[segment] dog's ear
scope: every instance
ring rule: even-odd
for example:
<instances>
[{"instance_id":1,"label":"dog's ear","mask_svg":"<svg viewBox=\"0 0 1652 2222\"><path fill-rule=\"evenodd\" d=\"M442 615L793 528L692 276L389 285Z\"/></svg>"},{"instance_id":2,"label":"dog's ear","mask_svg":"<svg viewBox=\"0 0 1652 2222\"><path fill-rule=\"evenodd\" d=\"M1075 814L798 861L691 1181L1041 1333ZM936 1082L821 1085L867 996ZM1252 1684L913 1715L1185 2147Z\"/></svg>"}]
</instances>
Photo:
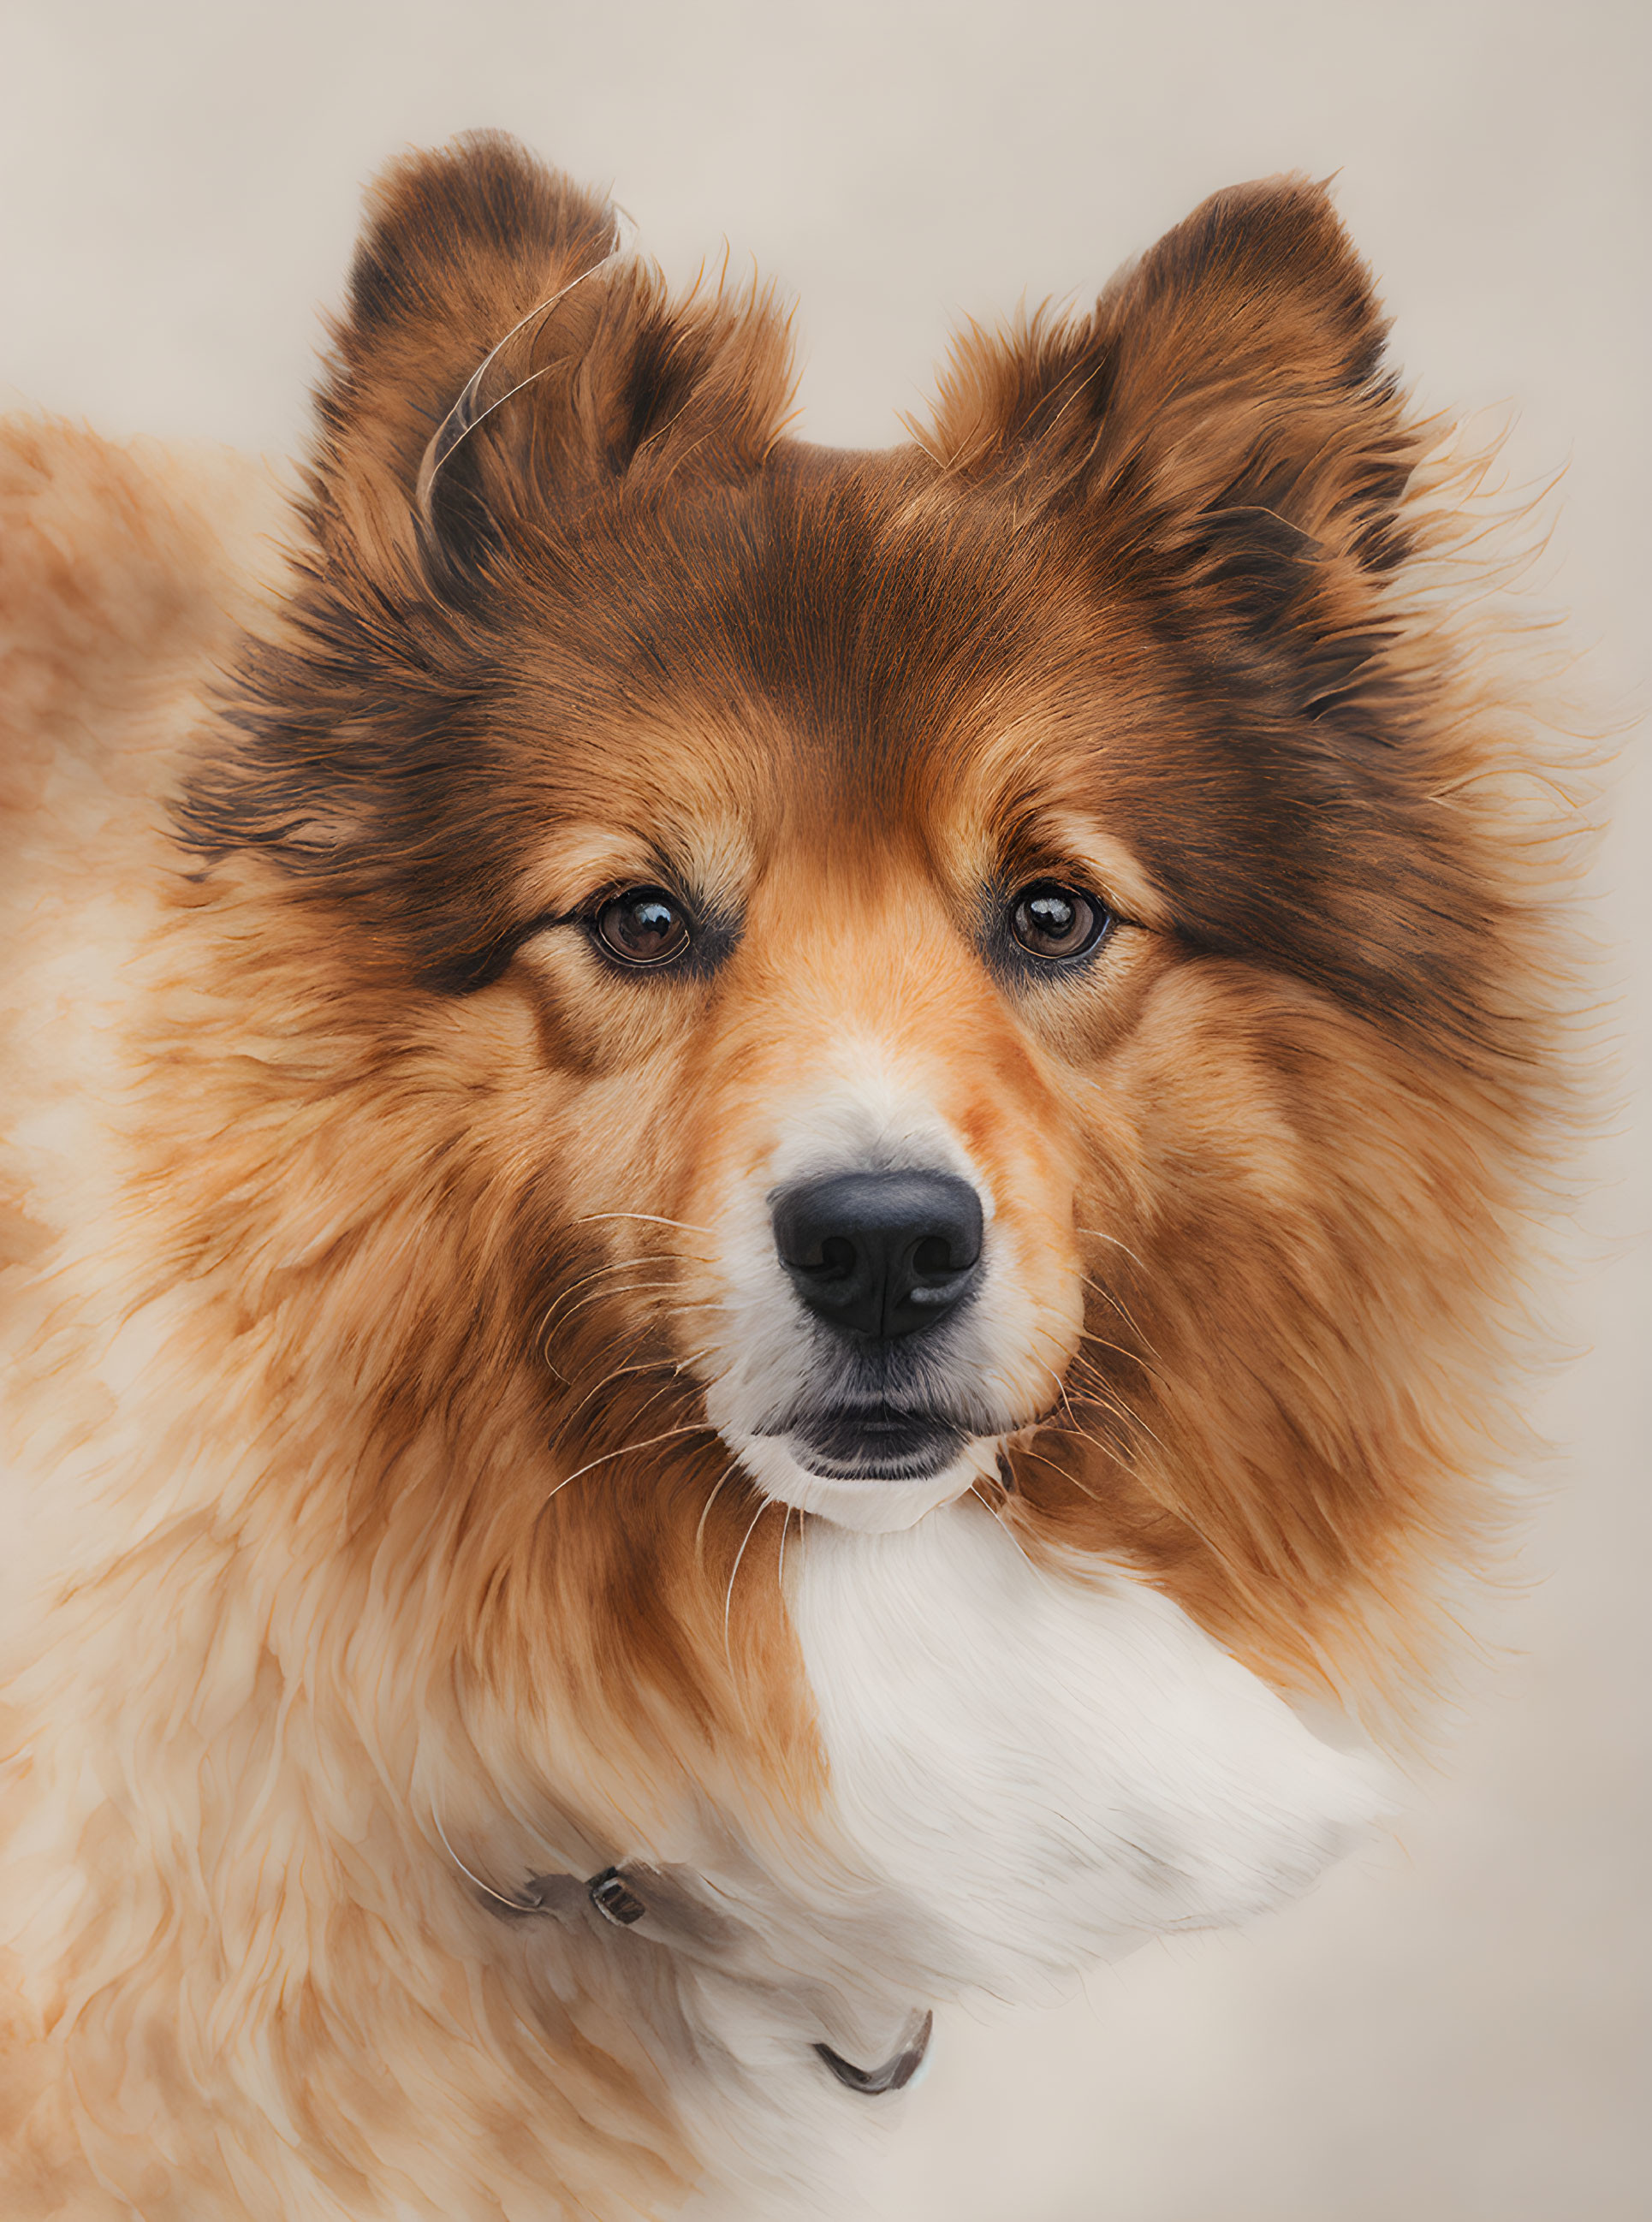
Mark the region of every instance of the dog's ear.
<instances>
[{"instance_id":1,"label":"dog's ear","mask_svg":"<svg viewBox=\"0 0 1652 2222\"><path fill-rule=\"evenodd\" d=\"M1080 505L1115 575L1146 565L1197 577L1243 627L1259 634L1303 620L1303 597L1337 593L1335 578L1382 572L1404 552L1395 519L1413 458L1392 382L1380 367L1385 326L1369 277L1318 185L1289 177L1218 192L1113 282L1090 316L1060 324L1040 317L1004 337L972 330L957 345L927 444L952 472L1008 481L1020 499Z\"/></svg>"},{"instance_id":2,"label":"dog's ear","mask_svg":"<svg viewBox=\"0 0 1652 2222\"><path fill-rule=\"evenodd\" d=\"M543 166L506 135L485 132L395 161L373 186L329 376L318 399L322 436L315 469L316 520L323 538L418 540L427 560L449 574L475 568L527 521L568 516L619 479L660 474L692 456L696 469L739 470L756 463L771 443L791 396L791 368L784 325L765 297L735 300L708 292L674 305L650 270L619 251L619 229L613 209Z\"/></svg>"}]
</instances>

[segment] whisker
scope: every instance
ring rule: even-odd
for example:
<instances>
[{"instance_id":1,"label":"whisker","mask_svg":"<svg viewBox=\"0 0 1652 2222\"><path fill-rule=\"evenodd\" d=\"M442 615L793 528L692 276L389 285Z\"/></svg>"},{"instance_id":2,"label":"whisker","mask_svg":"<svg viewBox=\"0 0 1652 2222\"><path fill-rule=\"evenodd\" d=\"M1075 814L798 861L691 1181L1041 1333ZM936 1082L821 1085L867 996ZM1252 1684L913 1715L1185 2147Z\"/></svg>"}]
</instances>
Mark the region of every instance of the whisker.
<instances>
[{"instance_id":1,"label":"whisker","mask_svg":"<svg viewBox=\"0 0 1652 2222\"><path fill-rule=\"evenodd\" d=\"M710 1235L715 1231L711 1228L696 1223L680 1221L657 1215L635 1212L606 1212L583 1216L572 1223L579 1225L594 1224L610 1221L631 1220Z\"/></svg>"},{"instance_id":2,"label":"whisker","mask_svg":"<svg viewBox=\"0 0 1652 2222\"><path fill-rule=\"evenodd\" d=\"M594 1276L587 1276L572 1287L561 1292L542 1315L534 1332L539 1347L548 1350L552 1341L577 1314L593 1302L609 1297L624 1297L628 1292L625 1286L613 1284L594 1289L591 1284Z\"/></svg>"},{"instance_id":3,"label":"whisker","mask_svg":"<svg viewBox=\"0 0 1652 2222\"><path fill-rule=\"evenodd\" d=\"M1139 1447L1134 1441L1120 1444L1109 1441L1104 1443L1093 1435L1069 1397L1067 1401L1067 1431L1128 1467L1133 1466ZM1111 1404L1101 1398L1087 1397L1083 1400L1087 1415L1090 1403L1097 1403L1110 1420L1128 1431L1134 1429L1153 1440L1150 1430L1128 1409Z\"/></svg>"},{"instance_id":4,"label":"whisker","mask_svg":"<svg viewBox=\"0 0 1652 2222\"><path fill-rule=\"evenodd\" d=\"M1089 1375L1089 1385L1081 1387L1081 1400L1086 1404L1097 1406L1127 1425L1158 1441L1148 1424L1107 1378L1082 1359L1078 1362ZM1077 1416L1073 1410L1069 1384L1064 1382L1061 1387L1061 1400L1066 1403L1070 1417L1077 1426Z\"/></svg>"},{"instance_id":5,"label":"whisker","mask_svg":"<svg viewBox=\"0 0 1652 2222\"><path fill-rule=\"evenodd\" d=\"M560 1291L543 1315L542 1323L537 1332L543 1335L555 1321L562 1307L575 1296L605 1276L655 1265L669 1265L674 1262L669 1257L645 1256L606 1261L592 1268L567 1287Z\"/></svg>"},{"instance_id":6,"label":"whisker","mask_svg":"<svg viewBox=\"0 0 1652 2222\"><path fill-rule=\"evenodd\" d=\"M694 1545L695 1562L703 1567L703 1547L705 1528L713 1506L723 1486L738 1468L739 1462L737 1459L725 1466L710 1491L697 1525Z\"/></svg>"},{"instance_id":7,"label":"whisker","mask_svg":"<svg viewBox=\"0 0 1652 2222\"><path fill-rule=\"evenodd\" d=\"M1153 1343L1128 1309L1114 1291L1087 1272L1081 1277L1084 1284L1115 1310L1138 1337L1146 1351L1160 1365L1164 1362Z\"/></svg>"},{"instance_id":8,"label":"whisker","mask_svg":"<svg viewBox=\"0 0 1652 2222\"><path fill-rule=\"evenodd\" d=\"M675 1261L670 1253L653 1253L643 1252L637 1255L602 1260L591 1267L563 1293L572 1293L604 1274L622 1271L635 1265L647 1264L668 1265Z\"/></svg>"},{"instance_id":9,"label":"whisker","mask_svg":"<svg viewBox=\"0 0 1652 2222\"><path fill-rule=\"evenodd\" d=\"M761 1502L737 1553L731 1572L725 1598L724 1618L724 1648L731 1681L735 1679L732 1654L731 1624L732 1603L739 1567L752 1535L764 1516L771 1508L771 1500L765 1499Z\"/></svg>"},{"instance_id":10,"label":"whisker","mask_svg":"<svg viewBox=\"0 0 1652 2222\"><path fill-rule=\"evenodd\" d=\"M685 1369L708 1353L700 1350L675 1361L666 1358L648 1359L612 1369L587 1388L575 1403L561 1417L552 1443L562 1439L576 1417L594 1398L622 1378L669 1369L671 1382L680 1379Z\"/></svg>"},{"instance_id":11,"label":"whisker","mask_svg":"<svg viewBox=\"0 0 1652 2222\"><path fill-rule=\"evenodd\" d=\"M1111 1380L1082 1352L1076 1361L1075 1372L1090 1385L1080 1388L1080 1402L1101 1405L1142 1432L1162 1450L1165 1447L1145 1417L1115 1382Z\"/></svg>"},{"instance_id":12,"label":"whisker","mask_svg":"<svg viewBox=\"0 0 1652 2222\"><path fill-rule=\"evenodd\" d=\"M540 1346L547 1351L553 1328L565 1331L568 1323L579 1312L594 1303L618 1297L622 1298L652 1290L675 1288L677 1284L675 1281L639 1282L621 1287L611 1287L590 1291L566 1310L559 1320L549 1320L539 1334Z\"/></svg>"},{"instance_id":13,"label":"whisker","mask_svg":"<svg viewBox=\"0 0 1652 2222\"><path fill-rule=\"evenodd\" d=\"M1082 1347L1074 1353L1069 1371L1081 1371L1128 1408L1127 1392L1116 1378L1116 1369L1109 1369L1095 1356ZM1121 1355L1132 1364L1139 1364L1133 1353L1102 1338L1081 1330L1079 1343L1093 1345L1096 1349ZM1162 1378L1152 1367L1143 1365L1140 1369L1153 1385L1161 1390L1165 1387Z\"/></svg>"},{"instance_id":14,"label":"whisker","mask_svg":"<svg viewBox=\"0 0 1652 2222\"><path fill-rule=\"evenodd\" d=\"M1105 1456L1116 1459L1118 1454L1116 1447L1098 1439L1079 1424L1075 1415L1070 1426L1058 1431L1068 1433L1088 1443ZM1147 1425L1133 1415L1126 1415L1148 1438L1162 1452L1165 1447Z\"/></svg>"},{"instance_id":15,"label":"whisker","mask_svg":"<svg viewBox=\"0 0 1652 2222\"><path fill-rule=\"evenodd\" d=\"M616 245L608 254L578 273L514 323L488 351L440 422L424 454L414 487L418 515L427 530L434 528L434 482L446 462L472 431L518 392L554 367L551 363L541 366L485 407L479 405L488 370L518 334L542 326L568 294L627 254L631 244L616 222Z\"/></svg>"},{"instance_id":16,"label":"whisker","mask_svg":"<svg viewBox=\"0 0 1652 2222\"><path fill-rule=\"evenodd\" d=\"M1145 1275L1148 1269L1139 1255L1119 1239L1098 1230L1077 1227L1074 1231L1081 1235L1101 1240L1120 1249L1134 1262Z\"/></svg>"},{"instance_id":17,"label":"whisker","mask_svg":"<svg viewBox=\"0 0 1652 2222\"><path fill-rule=\"evenodd\" d=\"M1029 1446L1018 1447L1014 1455L1043 1465L1074 1486L1092 1503L1101 1505L1104 1501L1096 1492L1088 1488L1075 1474L1046 1455L1037 1451Z\"/></svg>"},{"instance_id":18,"label":"whisker","mask_svg":"<svg viewBox=\"0 0 1652 2222\"><path fill-rule=\"evenodd\" d=\"M618 1322L601 1355L604 1360L623 1359L638 1353L636 1370L645 1370L650 1365L663 1370L672 1365L671 1354L660 1334L657 1318L650 1312ZM601 1365L595 1374L576 1366L571 1373L554 1365L548 1346L542 1346L541 1356L568 1389L582 1392L558 1424L558 1434L564 1432L573 1415L606 1381L631 1367L624 1365ZM568 1356L568 1345L558 1342L559 1354Z\"/></svg>"},{"instance_id":19,"label":"whisker","mask_svg":"<svg viewBox=\"0 0 1652 2222\"><path fill-rule=\"evenodd\" d=\"M541 1512L566 1487L598 1466L616 1458L639 1452L690 1434L715 1434L707 1422L700 1422L675 1428L649 1439L620 1446L590 1460L559 1482L548 1494L539 1509Z\"/></svg>"},{"instance_id":20,"label":"whisker","mask_svg":"<svg viewBox=\"0 0 1652 2222\"><path fill-rule=\"evenodd\" d=\"M1113 1352L1128 1363L1139 1366L1156 1380L1159 1378L1138 1353L1115 1343L1087 1329L1081 1329L1079 1333L1080 1340Z\"/></svg>"},{"instance_id":21,"label":"whisker","mask_svg":"<svg viewBox=\"0 0 1652 2222\"><path fill-rule=\"evenodd\" d=\"M479 1876L460 1858L447 1836L438 1811L433 1803L430 1809L432 1820L442 1842L454 1863L467 1878L487 1897L517 1912L536 1912L543 1910L532 1902L506 1897L494 1889Z\"/></svg>"},{"instance_id":22,"label":"whisker","mask_svg":"<svg viewBox=\"0 0 1652 2222\"><path fill-rule=\"evenodd\" d=\"M1084 1399L1091 1404L1098 1404L1128 1426L1138 1429L1159 1452L1166 1448L1137 1410L1133 1412L1128 1404L1119 1404L1108 1397L1108 1393L1092 1394ZM1078 1422L1078 1415L1071 1407L1071 1402L1063 1390L1063 1399L1067 1406L1067 1427L1058 1429L1062 1434L1075 1435L1106 1458L1118 1458L1118 1447L1111 1442L1102 1442Z\"/></svg>"},{"instance_id":23,"label":"whisker","mask_svg":"<svg viewBox=\"0 0 1652 2222\"><path fill-rule=\"evenodd\" d=\"M676 1386L673 1377L668 1376L659 1383L651 1394L644 1398L630 1417L631 1424L635 1424L656 1406L662 1398L670 1395Z\"/></svg>"},{"instance_id":24,"label":"whisker","mask_svg":"<svg viewBox=\"0 0 1652 2222\"><path fill-rule=\"evenodd\" d=\"M1053 1390L1059 1385L1067 1360L1065 1355L1069 1331L1065 1326L1059 1328L1048 1326L1041 1315L1034 1319L1033 1331L1040 1339L1057 1351L1064 1353L1060 1365L1045 1359ZM1048 1308L1040 1307L1040 1314Z\"/></svg>"},{"instance_id":25,"label":"whisker","mask_svg":"<svg viewBox=\"0 0 1652 2222\"><path fill-rule=\"evenodd\" d=\"M629 1376L656 1373L663 1377L659 1386L638 1409L645 1411L677 1384L681 1370L657 1358L650 1358L613 1368L594 1382L559 1421L551 1438L553 1446L564 1439L578 1417L594 1397L619 1379Z\"/></svg>"}]
</instances>

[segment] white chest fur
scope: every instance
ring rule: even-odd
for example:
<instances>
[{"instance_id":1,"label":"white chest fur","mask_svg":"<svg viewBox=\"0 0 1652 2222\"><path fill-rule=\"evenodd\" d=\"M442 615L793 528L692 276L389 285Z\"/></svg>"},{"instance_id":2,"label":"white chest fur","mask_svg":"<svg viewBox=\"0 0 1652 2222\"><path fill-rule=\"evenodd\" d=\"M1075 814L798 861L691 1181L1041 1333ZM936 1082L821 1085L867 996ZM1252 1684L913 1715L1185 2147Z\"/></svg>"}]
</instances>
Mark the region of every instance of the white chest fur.
<instances>
[{"instance_id":1,"label":"white chest fur","mask_svg":"<svg viewBox=\"0 0 1652 2222\"><path fill-rule=\"evenodd\" d=\"M899 1534L870 1536L814 1524L796 1559L790 1604L817 1704L841 1823L874 1875L922 1904L954 1941L957 1962L934 1973L947 1989L972 1981L1018 1987L1036 1970L1074 1968L1153 1933L1234 1922L1300 1892L1375 1819L1383 1805L1375 1770L1317 1742L1276 1694L1226 1654L1166 1598L1120 1573L1061 1576L1033 1566L986 1507L965 1500Z\"/></svg>"},{"instance_id":2,"label":"white chest fur","mask_svg":"<svg viewBox=\"0 0 1652 2222\"><path fill-rule=\"evenodd\" d=\"M1283 1701L1153 1590L1117 1572L1058 1574L1034 1567L987 1508L967 1499L901 1533L868 1535L814 1522L787 1560L788 1600L812 1685L830 1770L832 1808L819 1856L776 1866L771 1855L703 1878L757 1950L688 1974L700 2021L724 2063L715 2074L725 2117L746 2113L740 2175L769 2139L776 2177L800 2177L801 2147L844 2159L853 2119L887 2109L834 2085L813 2050L821 2038L867 2067L887 2057L915 2010L977 1992L1021 1997L1159 1932L1230 1924L1297 1894L1369 1829L1385 1806L1379 1769L1317 1742Z\"/></svg>"}]
</instances>

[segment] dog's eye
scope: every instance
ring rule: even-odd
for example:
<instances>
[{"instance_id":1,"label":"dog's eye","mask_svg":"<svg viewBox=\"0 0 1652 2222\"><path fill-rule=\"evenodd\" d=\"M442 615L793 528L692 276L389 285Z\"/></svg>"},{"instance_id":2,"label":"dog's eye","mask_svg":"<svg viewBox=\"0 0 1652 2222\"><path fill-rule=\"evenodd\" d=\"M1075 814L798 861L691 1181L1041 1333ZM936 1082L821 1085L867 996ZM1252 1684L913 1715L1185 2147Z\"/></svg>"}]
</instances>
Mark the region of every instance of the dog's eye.
<instances>
[{"instance_id":1,"label":"dog's eye","mask_svg":"<svg viewBox=\"0 0 1652 2222\"><path fill-rule=\"evenodd\" d=\"M1050 882L1039 882L1021 890L1014 900L1009 916L1014 939L1027 952L1045 959L1064 959L1083 955L1096 945L1111 922L1110 913L1098 901L1082 892Z\"/></svg>"},{"instance_id":2,"label":"dog's eye","mask_svg":"<svg viewBox=\"0 0 1652 2222\"><path fill-rule=\"evenodd\" d=\"M654 966L668 963L686 952L692 938L689 919L681 902L657 886L624 890L606 901L594 916L594 930L607 953L631 966Z\"/></svg>"}]
</instances>

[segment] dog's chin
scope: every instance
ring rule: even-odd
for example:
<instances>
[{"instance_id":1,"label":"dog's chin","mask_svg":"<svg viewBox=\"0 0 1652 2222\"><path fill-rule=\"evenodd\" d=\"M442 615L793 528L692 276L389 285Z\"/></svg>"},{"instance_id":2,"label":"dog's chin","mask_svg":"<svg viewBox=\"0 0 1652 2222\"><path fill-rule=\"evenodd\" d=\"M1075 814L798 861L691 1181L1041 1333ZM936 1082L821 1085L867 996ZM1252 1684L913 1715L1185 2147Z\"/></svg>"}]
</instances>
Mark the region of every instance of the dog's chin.
<instances>
[{"instance_id":1,"label":"dog's chin","mask_svg":"<svg viewBox=\"0 0 1652 2222\"><path fill-rule=\"evenodd\" d=\"M744 1434L725 1438L766 1497L820 1516L839 1526L873 1535L910 1528L933 1511L967 1493L977 1482L996 1477L1001 1437L947 1434L944 1445L911 1446L903 1459L891 1455L892 1447L873 1440L851 1458L839 1458L801 1435ZM829 1452L848 1447L833 1441Z\"/></svg>"}]
</instances>

